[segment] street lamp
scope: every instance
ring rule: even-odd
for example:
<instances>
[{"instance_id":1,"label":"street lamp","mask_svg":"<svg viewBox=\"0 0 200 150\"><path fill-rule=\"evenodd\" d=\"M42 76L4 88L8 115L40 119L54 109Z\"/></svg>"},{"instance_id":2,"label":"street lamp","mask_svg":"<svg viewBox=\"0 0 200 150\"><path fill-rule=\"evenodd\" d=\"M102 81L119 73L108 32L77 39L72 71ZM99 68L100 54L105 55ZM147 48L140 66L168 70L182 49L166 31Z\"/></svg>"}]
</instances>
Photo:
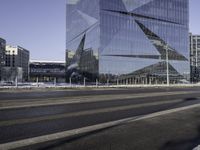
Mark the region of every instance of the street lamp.
<instances>
[{"instance_id":1,"label":"street lamp","mask_svg":"<svg viewBox=\"0 0 200 150\"><path fill-rule=\"evenodd\" d=\"M168 87L170 83L169 76L169 58L168 51L169 47L168 49L168 44L165 45L166 55L166 61L167 69L166 67L167 77L167 85Z\"/></svg>"}]
</instances>

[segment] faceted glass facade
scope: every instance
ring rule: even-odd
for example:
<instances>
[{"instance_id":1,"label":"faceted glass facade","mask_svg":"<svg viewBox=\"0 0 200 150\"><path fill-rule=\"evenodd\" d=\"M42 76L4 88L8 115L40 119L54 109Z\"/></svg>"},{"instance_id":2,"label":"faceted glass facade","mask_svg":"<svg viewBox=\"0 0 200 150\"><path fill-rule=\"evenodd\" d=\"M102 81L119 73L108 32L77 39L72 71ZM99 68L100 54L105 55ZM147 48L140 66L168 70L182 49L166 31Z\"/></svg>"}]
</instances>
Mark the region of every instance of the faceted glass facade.
<instances>
[{"instance_id":1,"label":"faceted glass facade","mask_svg":"<svg viewBox=\"0 0 200 150\"><path fill-rule=\"evenodd\" d=\"M98 78L102 82L133 84L165 83L167 79L167 66L169 66L169 77L171 83L177 83L187 78L190 72L189 58L188 17L188 0L91 0L68 0L67 5L67 32L66 45L67 77L77 81L85 78L89 81L94 81Z\"/></svg>"}]
</instances>

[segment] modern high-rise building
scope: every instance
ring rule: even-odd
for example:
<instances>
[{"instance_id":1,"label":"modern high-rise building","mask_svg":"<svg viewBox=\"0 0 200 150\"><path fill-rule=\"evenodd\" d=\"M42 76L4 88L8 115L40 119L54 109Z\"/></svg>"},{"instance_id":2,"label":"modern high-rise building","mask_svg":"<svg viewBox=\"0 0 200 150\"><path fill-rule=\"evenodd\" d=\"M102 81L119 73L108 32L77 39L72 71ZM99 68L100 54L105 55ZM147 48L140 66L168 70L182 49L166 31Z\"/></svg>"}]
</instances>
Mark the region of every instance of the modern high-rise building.
<instances>
[{"instance_id":1,"label":"modern high-rise building","mask_svg":"<svg viewBox=\"0 0 200 150\"><path fill-rule=\"evenodd\" d=\"M5 65L5 54L6 40L5 40L1 38L0 39L0 80L1 82L2 74L2 69Z\"/></svg>"},{"instance_id":2,"label":"modern high-rise building","mask_svg":"<svg viewBox=\"0 0 200 150\"><path fill-rule=\"evenodd\" d=\"M200 82L200 35L192 35L192 33L190 33L190 57L191 55L190 59L191 75L191 82L196 83L196 82Z\"/></svg>"},{"instance_id":3,"label":"modern high-rise building","mask_svg":"<svg viewBox=\"0 0 200 150\"><path fill-rule=\"evenodd\" d=\"M29 58L30 56L29 51L19 46L14 46L6 45L6 52L5 67L3 69L2 77L4 81L15 81L16 77L19 79L17 80L21 82L24 81L28 81L29 73L28 67L29 69Z\"/></svg>"},{"instance_id":4,"label":"modern high-rise building","mask_svg":"<svg viewBox=\"0 0 200 150\"><path fill-rule=\"evenodd\" d=\"M130 84L156 84L166 83L169 79L171 83L180 83L188 79L190 74L188 25L189 19L189 0L67 0L66 23L66 50L67 78L70 78L75 81L82 81L84 77L88 81L94 81L98 79L103 82ZM71 58L67 56L70 54Z\"/></svg>"}]
</instances>

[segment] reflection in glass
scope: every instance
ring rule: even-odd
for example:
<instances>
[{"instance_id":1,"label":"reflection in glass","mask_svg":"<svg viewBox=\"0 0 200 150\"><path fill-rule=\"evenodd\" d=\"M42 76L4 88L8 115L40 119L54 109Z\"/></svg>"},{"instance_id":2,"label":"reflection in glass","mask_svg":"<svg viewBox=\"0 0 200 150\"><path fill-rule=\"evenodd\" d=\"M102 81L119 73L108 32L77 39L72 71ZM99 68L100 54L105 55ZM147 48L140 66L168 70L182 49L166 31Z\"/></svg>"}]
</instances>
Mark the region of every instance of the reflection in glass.
<instances>
[{"instance_id":1,"label":"reflection in glass","mask_svg":"<svg viewBox=\"0 0 200 150\"><path fill-rule=\"evenodd\" d=\"M166 46L168 46L168 50L170 81L172 83L179 83L190 78L189 77L190 69L189 70L188 31L188 0L115 0L80 0L73 3L69 0L68 0L67 7L67 36L66 49L67 53L66 57L67 67L67 80L72 79L77 82L82 82L84 77L88 81L94 82L97 79L103 82L130 84L147 84L166 83Z\"/></svg>"}]
</instances>

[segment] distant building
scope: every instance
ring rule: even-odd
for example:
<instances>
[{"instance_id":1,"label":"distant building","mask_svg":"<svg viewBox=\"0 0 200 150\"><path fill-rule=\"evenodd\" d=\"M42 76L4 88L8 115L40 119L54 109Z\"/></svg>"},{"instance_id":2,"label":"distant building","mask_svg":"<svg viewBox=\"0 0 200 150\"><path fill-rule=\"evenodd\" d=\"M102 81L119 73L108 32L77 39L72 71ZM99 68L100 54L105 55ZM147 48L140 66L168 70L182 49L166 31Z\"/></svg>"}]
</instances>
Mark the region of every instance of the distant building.
<instances>
[{"instance_id":1,"label":"distant building","mask_svg":"<svg viewBox=\"0 0 200 150\"><path fill-rule=\"evenodd\" d=\"M6 40L5 40L1 38L0 39L0 80L1 82L2 74L2 69L5 65L5 54Z\"/></svg>"},{"instance_id":2,"label":"distant building","mask_svg":"<svg viewBox=\"0 0 200 150\"><path fill-rule=\"evenodd\" d=\"M3 68L3 72L2 77L4 81L15 81L16 77L17 78L19 82L29 81L28 80L28 76L29 78L28 72L29 58L30 56L29 51L19 46L14 47L14 46L7 45L6 48L6 52L5 67Z\"/></svg>"},{"instance_id":3,"label":"distant building","mask_svg":"<svg viewBox=\"0 0 200 150\"><path fill-rule=\"evenodd\" d=\"M196 83L196 82L200 82L200 35L192 35L190 32L190 57L191 55L190 59L191 73L191 82Z\"/></svg>"},{"instance_id":4,"label":"distant building","mask_svg":"<svg viewBox=\"0 0 200 150\"><path fill-rule=\"evenodd\" d=\"M65 62L59 61L31 61L29 65L29 69L30 71L29 73L30 77L30 81L35 82L38 80L40 82L54 82L56 79L56 82L65 82Z\"/></svg>"}]
</instances>

